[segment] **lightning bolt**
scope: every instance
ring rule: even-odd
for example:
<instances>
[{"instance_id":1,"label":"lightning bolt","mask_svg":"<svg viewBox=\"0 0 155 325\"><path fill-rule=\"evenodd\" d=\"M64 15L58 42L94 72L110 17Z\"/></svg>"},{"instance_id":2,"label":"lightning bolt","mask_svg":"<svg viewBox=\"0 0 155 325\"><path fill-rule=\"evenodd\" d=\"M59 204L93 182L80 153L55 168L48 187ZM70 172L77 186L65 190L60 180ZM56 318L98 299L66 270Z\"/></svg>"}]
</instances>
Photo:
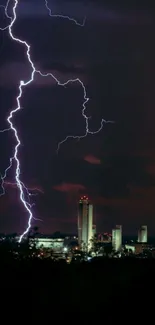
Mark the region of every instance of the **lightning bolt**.
<instances>
[{"instance_id":1,"label":"lightning bolt","mask_svg":"<svg viewBox=\"0 0 155 325\"><path fill-rule=\"evenodd\" d=\"M44 194L43 190L41 188L37 187L26 187L23 182L23 186L25 186L25 190L28 190L27 195L30 196L35 196L38 194L36 193L29 193L32 192L38 192ZM7 174L7 170L5 170L5 175L3 176L1 176L2 184L3 182L3 188L4 186L5 185L13 188L18 186L17 185L17 184L13 182L7 181L5 179ZM0 195L0 196L4 194L3 193ZM11 168L10 166L7 168Z\"/></svg>"},{"instance_id":2,"label":"lightning bolt","mask_svg":"<svg viewBox=\"0 0 155 325\"><path fill-rule=\"evenodd\" d=\"M85 137L89 134L95 134L101 131L104 123L113 123L113 121L105 121L103 118L99 129L93 132L89 130L89 118L85 112L86 108L86 104L89 99L87 96L85 87L82 81L78 78L69 80L62 84L52 73L47 73L45 74L40 71L36 69L34 62L32 61L30 52L31 48L29 44L24 40L18 38L13 34L12 29L15 23L17 18L16 11L20 0L13 0L12 17L8 16L8 7L11 0L8 0L5 9L5 14L7 18L11 20L10 24L4 28L0 28L2 31L8 29L10 37L13 41L25 47L27 58L32 70L29 80L26 81L20 80L18 88L18 94L16 98L17 105L14 109L10 111L7 121L9 125L9 130L8 128L1 131L4 132L10 130L13 132L16 140L16 144L14 150L14 156L10 160L10 164L5 171L5 173L2 178L2 188L4 191L4 182L8 171L12 166L13 160L16 164L15 175L16 184L19 190L20 198L21 202L28 214L28 222L26 230L22 233L18 241L21 242L24 236L27 235L31 227L33 216L31 209L32 205L25 200L25 190L29 197L29 191L21 180L20 177L20 161L18 157L18 151L21 144L20 137L19 139L18 131L15 127L13 123L13 117L21 108L20 100L22 99L23 88L27 86L33 82L35 74L39 74L43 77L47 77L50 76L56 81L57 85L62 86L66 86L71 83L78 83L82 86L84 94L84 100L83 105L82 114L85 120L86 126L84 135L78 135L76 136L70 135L60 142L59 141L57 152L59 149L61 144L68 140L70 138L76 139L80 139ZM59 15L52 15L51 9L49 8L47 0L45 0L45 5L51 17L58 17L67 19L74 22L77 25L83 26L85 22L85 18L82 25L74 19L67 16Z\"/></svg>"},{"instance_id":3,"label":"lightning bolt","mask_svg":"<svg viewBox=\"0 0 155 325\"><path fill-rule=\"evenodd\" d=\"M14 158L15 157L10 158L10 163L8 167L7 167L3 176L1 174L1 181L2 193L0 195L1 196L5 194L5 190L4 185L8 170L12 167L12 163Z\"/></svg>"},{"instance_id":4,"label":"lightning bolt","mask_svg":"<svg viewBox=\"0 0 155 325\"><path fill-rule=\"evenodd\" d=\"M6 6L2 5L0 5L0 8L4 8L5 14L5 15L8 19L12 20L12 16L11 18L8 14L8 8L10 0L8 0L6 4ZM5 30L10 26L8 25L3 28L0 28L0 30L4 31Z\"/></svg>"},{"instance_id":5,"label":"lightning bolt","mask_svg":"<svg viewBox=\"0 0 155 325\"><path fill-rule=\"evenodd\" d=\"M76 24L77 25L81 26L82 27L85 25L86 17L84 17L82 24L78 22L78 21L73 18L72 17L58 14L52 14L52 10L50 9L48 4L48 0L45 0L45 6L47 9L49 13L49 16L59 18L67 19L72 22Z\"/></svg>"}]
</instances>

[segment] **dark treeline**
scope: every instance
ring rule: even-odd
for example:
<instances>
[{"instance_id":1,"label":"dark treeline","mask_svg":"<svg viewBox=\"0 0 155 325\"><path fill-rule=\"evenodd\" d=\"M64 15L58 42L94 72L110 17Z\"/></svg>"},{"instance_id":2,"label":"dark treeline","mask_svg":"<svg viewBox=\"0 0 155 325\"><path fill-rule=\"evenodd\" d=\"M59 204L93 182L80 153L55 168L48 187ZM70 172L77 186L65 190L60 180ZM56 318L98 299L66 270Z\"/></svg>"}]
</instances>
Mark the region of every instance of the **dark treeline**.
<instances>
[{"instance_id":1,"label":"dark treeline","mask_svg":"<svg viewBox=\"0 0 155 325\"><path fill-rule=\"evenodd\" d=\"M29 238L20 244L13 238L0 241L0 282L1 310L3 303L6 310L11 310L22 315L28 312L35 317L37 322L42 314L44 318L65 321L66 317L75 317L74 323L79 320L111 320L115 321L117 317L126 321L133 320L136 314L139 319L143 318L143 313L151 315L154 309L151 307L154 303L155 277L155 259L138 259L134 258L116 259L101 258L88 262L75 263L67 264L65 260L56 261L52 260L50 254L48 258L38 258L38 251L35 246L29 244ZM35 235L33 232L31 238Z\"/></svg>"},{"instance_id":2,"label":"dark treeline","mask_svg":"<svg viewBox=\"0 0 155 325\"><path fill-rule=\"evenodd\" d=\"M75 314L79 317L103 317L109 319L115 319L117 314L123 315L127 313L127 318L131 317L133 313L140 316L142 312L148 308L151 313L151 301L153 302L153 294L155 287L154 281L155 273L155 260L117 259L106 259L90 263L70 264L69 265L64 262L53 262L50 260L41 260L37 259L29 260L2 259L0 274L1 284L0 288L2 297L8 296L7 306L18 306L19 310L25 310L26 306L31 309L32 313L39 315L38 313L45 313L45 317L53 315L53 318L60 319L66 314Z\"/></svg>"}]
</instances>

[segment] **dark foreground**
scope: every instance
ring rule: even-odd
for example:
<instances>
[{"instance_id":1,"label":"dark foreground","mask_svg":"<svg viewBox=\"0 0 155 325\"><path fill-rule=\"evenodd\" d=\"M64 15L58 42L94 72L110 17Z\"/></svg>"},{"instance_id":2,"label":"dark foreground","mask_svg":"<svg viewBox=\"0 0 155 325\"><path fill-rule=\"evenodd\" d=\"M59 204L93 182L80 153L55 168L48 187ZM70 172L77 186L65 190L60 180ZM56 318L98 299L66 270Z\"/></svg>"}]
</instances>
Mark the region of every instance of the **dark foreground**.
<instances>
[{"instance_id":1,"label":"dark foreground","mask_svg":"<svg viewBox=\"0 0 155 325\"><path fill-rule=\"evenodd\" d=\"M153 303L154 305L155 279L155 260L137 260L106 260L99 262L75 265L69 265L62 263L53 263L49 261L41 261L39 260L30 262L6 261L1 262L0 281L1 308L3 304L5 308L5 313L11 312L20 320L27 312L31 318L35 316L36 322L42 317L56 322L61 320L66 323L76 323L87 319L98 320L113 321L121 319L125 322L137 319L143 319L145 313L148 317L154 314Z\"/></svg>"}]
</instances>

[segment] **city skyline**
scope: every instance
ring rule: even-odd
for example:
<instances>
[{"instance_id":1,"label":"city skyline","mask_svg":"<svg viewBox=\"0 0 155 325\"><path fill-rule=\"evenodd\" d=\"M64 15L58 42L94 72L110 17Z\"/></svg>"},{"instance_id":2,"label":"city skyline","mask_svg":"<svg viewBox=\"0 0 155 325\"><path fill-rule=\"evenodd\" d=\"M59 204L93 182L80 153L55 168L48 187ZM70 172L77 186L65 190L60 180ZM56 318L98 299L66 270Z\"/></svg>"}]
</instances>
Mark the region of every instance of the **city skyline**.
<instances>
[{"instance_id":1,"label":"city skyline","mask_svg":"<svg viewBox=\"0 0 155 325\"><path fill-rule=\"evenodd\" d=\"M83 242L87 247L91 246L91 241L96 235L99 237L107 234L113 238L113 247L117 246L122 247L122 238L127 236L131 239L137 237L137 242L142 243L147 243L148 239L148 225L140 225L134 229L133 233L128 234L122 230L122 225L115 225L110 229L99 229L96 224L96 220L94 212L95 208L93 203L87 195L84 195L78 198L77 205L76 224L76 228L75 232L67 232L69 231L64 232L59 229L55 231L46 233L40 231L40 229L38 225L35 227L32 227L32 232L35 228L37 229L37 233L43 236L49 236L54 235L58 236L59 233L61 239L61 236L75 236L78 238L78 242L79 248ZM149 229L149 238L152 234ZM3 232L7 235L12 235L11 233L7 233ZM14 234L20 235L15 232ZM4 234L1 231L0 234ZM118 250L120 249L116 249L116 251ZM31 228L30 231L31 234Z\"/></svg>"},{"instance_id":2,"label":"city skyline","mask_svg":"<svg viewBox=\"0 0 155 325\"><path fill-rule=\"evenodd\" d=\"M36 204L33 208L34 217L43 221L34 220L34 226L37 224L42 232L46 233L58 230L62 232L75 232L76 228L77 208L77 202L80 195L88 195L93 203L95 210L95 223L98 229L109 231L117 224L122 224L124 233L129 234L137 233L137 229L144 224L148 224L149 234L155 234L155 207L154 203L155 189L155 137L154 126L155 122L154 105L154 76L155 62L154 57L155 47L152 41L155 32L154 15L149 4L146 11L126 3L125 10L119 2L115 8L107 4L106 8L98 1L88 1L87 7L83 1L77 1L77 8L76 12L69 1L61 1L52 3L56 12L64 11L80 21L87 15L85 27L76 26L68 21L49 17L42 0L38 0L36 9L34 2L22 1L18 13L19 18L14 28L16 35L25 39L31 43L33 56L36 65L45 72L53 71L64 80L71 76L75 78L80 77L85 84L90 100L87 105L87 114L91 116L90 123L92 130L98 129L102 118L115 121L115 124L106 124L99 134L79 141L71 140L61 146L59 153L56 152L58 142L65 138L68 134L83 134L85 126L81 114L83 94L79 86L63 88L57 87L48 79L36 78L34 84L25 91L22 102L22 109L14 120L19 130L21 138L20 156L22 169L22 179L28 188L38 188L36 196L31 196L31 202ZM25 57L23 48L10 40L7 30L0 32L0 87L1 97L0 130L7 127L6 118L11 108L15 107L15 97L19 80L28 78L30 72ZM5 184L6 195L0 197L0 230L6 232L13 232L22 233L26 226L28 217L19 201L19 192L14 183L14 175L11 169ZM12 133L0 133L0 145L1 149L0 172L3 176L12 151L14 143ZM6 23L3 6L0 10L0 27L4 27Z\"/></svg>"}]
</instances>

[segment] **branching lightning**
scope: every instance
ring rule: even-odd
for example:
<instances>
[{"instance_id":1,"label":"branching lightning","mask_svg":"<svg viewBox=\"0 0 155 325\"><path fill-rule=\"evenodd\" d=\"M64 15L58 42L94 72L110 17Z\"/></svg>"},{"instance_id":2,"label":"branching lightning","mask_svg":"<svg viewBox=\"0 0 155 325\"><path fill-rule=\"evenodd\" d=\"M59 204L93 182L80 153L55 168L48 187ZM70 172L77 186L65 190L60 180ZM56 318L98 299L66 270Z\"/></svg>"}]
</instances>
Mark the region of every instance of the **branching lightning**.
<instances>
[{"instance_id":1,"label":"branching lightning","mask_svg":"<svg viewBox=\"0 0 155 325\"><path fill-rule=\"evenodd\" d=\"M8 167L7 167L3 176L1 174L1 181L2 193L0 195L1 196L5 194L5 190L4 185L8 170L12 167L12 163L14 158L15 157L10 158L10 163Z\"/></svg>"},{"instance_id":2,"label":"branching lightning","mask_svg":"<svg viewBox=\"0 0 155 325\"><path fill-rule=\"evenodd\" d=\"M23 238L29 231L31 227L33 216L31 209L33 205L25 200L25 192L29 198L30 194L29 191L20 178L20 161L18 157L18 153L21 142L19 137L18 132L13 123L13 118L16 113L21 109L20 101L22 97L23 88L32 83L34 79L35 74L39 74L43 77L47 77L50 76L56 81L57 85L62 86L66 86L71 83L78 83L82 86L84 94L84 100L83 104L82 115L85 120L85 131L84 135L76 135L78 136L68 135L63 141L59 142L57 152L59 149L61 144L68 140L70 138L77 139L81 139L85 137L89 134L95 134L101 131L104 123L114 123L111 121L105 121L103 118L99 129L93 132L89 128L89 118L85 112L86 108L86 104L89 99L87 96L85 87L82 81L78 78L69 80L62 84L52 73L47 73L45 74L35 68L35 65L31 58L30 49L31 51L30 45L26 41L16 37L13 33L12 30L17 18L16 11L20 0L13 0L12 17L8 16L8 7L11 0L8 0L5 7L5 14L8 19L10 19L10 24L4 28L0 28L1 31L8 29L10 37L13 41L24 46L26 51L28 61L30 65L32 70L31 72L30 79L26 81L20 80L18 87L19 92L16 98L17 106L12 110L11 110L9 115L7 119L8 125L9 123L9 128L5 129L0 132L3 132L11 130L14 134L16 140L16 144L14 150L14 156L10 160L10 165L6 169L4 174L1 178L2 182L3 195L5 193L4 186L6 176L8 171L12 166L13 161L15 162L16 166L15 172L15 176L16 184L19 190L21 202L25 208L28 214L28 222L26 230L22 233L18 241L21 242ZM45 5L51 17L65 18L73 22L77 25L84 26L85 20L84 18L83 24L78 23L76 20L70 17L61 15L53 15L51 10L48 5L48 0L43 0L45 1Z\"/></svg>"},{"instance_id":3,"label":"branching lightning","mask_svg":"<svg viewBox=\"0 0 155 325\"><path fill-rule=\"evenodd\" d=\"M24 185L24 182L23 185L24 186L26 191L28 191L27 194L27 196L35 196L37 195L36 191L37 192L44 194L43 190L41 188L37 187L28 187ZM1 177L2 182L1 187L4 188L4 186L14 188L18 187L17 186L16 182L12 182L8 181L5 180L7 172L7 170L5 170L5 174L6 175L2 176ZM0 196L5 194L5 189L4 192L0 194ZM7 168L11 168L10 166ZM33 193L34 192L36 193Z\"/></svg>"},{"instance_id":4,"label":"branching lightning","mask_svg":"<svg viewBox=\"0 0 155 325\"><path fill-rule=\"evenodd\" d=\"M5 12L5 16L9 19L12 20L12 16L11 18L8 14L8 8L10 0L8 0L6 6L2 5L0 5L0 7L4 8ZM0 30L4 31L5 30L10 26L8 25L3 28L0 28Z\"/></svg>"},{"instance_id":5,"label":"branching lightning","mask_svg":"<svg viewBox=\"0 0 155 325\"><path fill-rule=\"evenodd\" d=\"M50 8L48 4L48 0L45 0L45 5L49 13L49 16L59 18L67 19L72 22L76 24L77 25L81 26L82 27L85 25L86 17L84 17L82 24L78 22L78 21L73 18L72 17L58 14L52 14L52 10Z\"/></svg>"}]
</instances>

